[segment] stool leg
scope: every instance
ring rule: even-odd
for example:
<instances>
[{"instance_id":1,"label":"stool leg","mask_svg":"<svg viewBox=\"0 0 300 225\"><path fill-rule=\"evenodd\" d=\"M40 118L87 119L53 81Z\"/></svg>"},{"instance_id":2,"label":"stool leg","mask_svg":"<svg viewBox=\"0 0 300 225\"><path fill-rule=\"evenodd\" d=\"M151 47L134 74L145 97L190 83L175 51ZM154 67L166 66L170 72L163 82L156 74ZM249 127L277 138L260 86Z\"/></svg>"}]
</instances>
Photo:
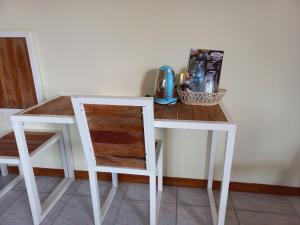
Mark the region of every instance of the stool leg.
<instances>
[{"instance_id":1,"label":"stool leg","mask_svg":"<svg viewBox=\"0 0 300 225\"><path fill-rule=\"evenodd\" d=\"M42 211L41 205L38 192L35 178L29 155L28 148L25 136L24 129L24 124L19 122L18 120L14 120L12 119L13 126L16 138L16 140L20 157L21 164L22 170L26 186L27 193L30 205L32 215L33 219L34 225L39 225L42 219L41 215Z\"/></svg>"},{"instance_id":2,"label":"stool leg","mask_svg":"<svg viewBox=\"0 0 300 225\"><path fill-rule=\"evenodd\" d=\"M8 175L8 171L7 166L6 164L0 164L1 174L3 176L7 176Z\"/></svg>"},{"instance_id":3,"label":"stool leg","mask_svg":"<svg viewBox=\"0 0 300 225\"><path fill-rule=\"evenodd\" d=\"M118 187L118 174L116 173L112 173L112 183L113 187Z\"/></svg>"}]
</instances>

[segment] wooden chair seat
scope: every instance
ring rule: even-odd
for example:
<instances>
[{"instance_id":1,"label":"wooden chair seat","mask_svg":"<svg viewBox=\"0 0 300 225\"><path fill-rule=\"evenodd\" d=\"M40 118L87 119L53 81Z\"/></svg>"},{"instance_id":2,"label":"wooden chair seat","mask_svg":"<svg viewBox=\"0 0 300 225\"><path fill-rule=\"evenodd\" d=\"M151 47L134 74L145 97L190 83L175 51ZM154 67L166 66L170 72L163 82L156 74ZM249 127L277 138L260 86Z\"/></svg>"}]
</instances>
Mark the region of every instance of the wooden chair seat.
<instances>
[{"instance_id":1,"label":"wooden chair seat","mask_svg":"<svg viewBox=\"0 0 300 225\"><path fill-rule=\"evenodd\" d=\"M26 130L25 135L27 141L28 149L29 153L32 153L34 151L52 137L57 134L54 132L33 132L27 131ZM3 156L19 157L18 149L14 133L13 131L5 135L0 138L0 157Z\"/></svg>"}]
</instances>

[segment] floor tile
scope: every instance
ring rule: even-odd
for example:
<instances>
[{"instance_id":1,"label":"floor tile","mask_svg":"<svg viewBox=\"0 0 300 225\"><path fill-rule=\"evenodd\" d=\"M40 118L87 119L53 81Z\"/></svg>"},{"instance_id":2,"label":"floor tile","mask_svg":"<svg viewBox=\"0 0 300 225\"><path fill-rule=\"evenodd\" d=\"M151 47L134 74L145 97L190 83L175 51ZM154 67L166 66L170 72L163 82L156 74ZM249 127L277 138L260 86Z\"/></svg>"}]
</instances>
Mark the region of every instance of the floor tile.
<instances>
[{"instance_id":1,"label":"floor tile","mask_svg":"<svg viewBox=\"0 0 300 225\"><path fill-rule=\"evenodd\" d=\"M122 201L122 199L119 199L115 198L110 206L106 216L105 215L104 224L102 225L113 225L115 221L121 205ZM101 202L102 208L105 201L105 199L103 198L101 198Z\"/></svg>"},{"instance_id":2,"label":"floor tile","mask_svg":"<svg viewBox=\"0 0 300 225\"><path fill-rule=\"evenodd\" d=\"M61 177L43 176L37 176L36 179L37 186L40 193L48 193L53 191L63 178ZM75 180L67 190L65 193L65 194L70 195L72 195L76 190L79 186L81 184L82 180ZM26 188L24 180L23 180L17 184L13 189L14 190L22 191L26 191Z\"/></svg>"},{"instance_id":3,"label":"floor tile","mask_svg":"<svg viewBox=\"0 0 300 225\"><path fill-rule=\"evenodd\" d=\"M128 186L128 188L125 195L125 199L132 200L138 200L145 201L149 201L149 184L131 183Z\"/></svg>"},{"instance_id":4,"label":"floor tile","mask_svg":"<svg viewBox=\"0 0 300 225\"><path fill-rule=\"evenodd\" d=\"M149 201L150 194L149 189L149 184L144 184L132 183L128 185L128 188L125 195L125 199L131 200L148 201ZM161 202L164 203L172 204L176 204L176 197L177 187L169 186L164 186L163 189L162 199Z\"/></svg>"},{"instance_id":5,"label":"floor tile","mask_svg":"<svg viewBox=\"0 0 300 225\"><path fill-rule=\"evenodd\" d=\"M94 224L94 220L92 206L91 198L88 196L72 196L53 224L54 225L92 225ZM121 199L114 199L105 218L104 223L104 225L113 225L115 219L121 203ZM101 198L102 202L103 204L103 198L102 200Z\"/></svg>"},{"instance_id":6,"label":"floor tile","mask_svg":"<svg viewBox=\"0 0 300 225\"><path fill-rule=\"evenodd\" d=\"M0 217L0 225L14 225L18 224L27 225L32 225L33 223L32 217L28 200L27 193L24 192ZM45 219L42 224L48 225L52 224L53 221L56 217L60 211L62 207L67 201L71 196L63 196L54 208ZM42 200L43 202L48 195L47 193L40 193L41 202Z\"/></svg>"},{"instance_id":7,"label":"floor tile","mask_svg":"<svg viewBox=\"0 0 300 225\"><path fill-rule=\"evenodd\" d=\"M237 192L230 192L227 208L226 219L226 225L300 225L300 197L292 196L288 197L284 196ZM177 220L177 225L212 225L212 221L210 213L208 197L206 189L164 186L164 188L158 223L158 225L175 225ZM104 225L145 225L149 224L149 184L128 183L119 183L119 188L116 197L113 202L104 221ZM93 225L94 221L88 180L75 180L50 213L40 225L82 225ZM28 225L32 225L33 223L28 200L24 183L20 183L16 188L18 191L12 190L0 200L0 225L13 225L17 224ZM37 183L41 200L43 201L56 186L62 178L56 177L37 177ZM111 182L104 181L100 181L100 189L101 203L102 205L111 187ZM10 181L13 177L0 177L0 187ZM219 191L214 191L216 205L218 205L220 193ZM237 209L238 218L240 223L238 222L234 207Z\"/></svg>"},{"instance_id":8,"label":"floor tile","mask_svg":"<svg viewBox=\"0 0 300 225\"><path fill-rule=\"evenodd\" d=\"M40 192L44 192L48 193L53 191L62 180L64 178L60 177L43 176L39 176L37 179L37 184L39 193Z\"/></svg>"},{"instance_id":9,"label":"floor tile","mask_svg":"<svg viewBox=\"0 0 300 225\"><path fill-rule=\"evenodd\" d=\"M120 208L118 215L116 219L115 225L145 225L149 224L149 213L150 215L149 208L150 210L149 202L144 201L124 200ZM176 205L174 204L161 204L160 212L158 221L158 225L175 225L176 221Z\"/></svg>"},{"instance_id":10,"label":"floor tile","mask_svg":"<svg viewBox=\"0 0 300 225\"><path fill-rule=\"evenodd\" d=\"M176 223L176 204L161 204L160 209L158 221L158 225L175 225Z\"/></svg>"},{"instance_id":11,"label":"floor tile","mask_svg":"<svg viewBox=\"0 0 300 225\"><path fill-rule=\"evenodd\" d=\"M24 179L18 183L13 189L13 190L22 191L26 191L26 188Z\"/></svg>"},{"instance_id":12,"label":"floor tile","mask_svg":"<svg viewBox=\"0 0 300 225\"><path fill-rule=\"evenodd\" d=\"M189 205L208 206L209 204L208 195L206 189L198 188L192 188L182 187L178 187L177 199L177 203L180 205Z\"/></svg>"},{"instance_id":13,"label":"floor tile","mask_svg":"<svg viewBox=\"0 0 300 225\"><path fill-rule=\"evenodd\" d=\"M211 221L210 211L208 207L193 206L183 205L178 205L177 208L177 225L212 225L212 219Z\"/></svg>"},{"instance_id":14,"label":"floor tile","mask_svg":"<svg viewBox=\"0 0 300 225\"><path fill-rule=\"evenodd\" d=\"M267 213L249 211L239 210L237 210L238 220L239 218L240 225L290 225L299 225L300 223L300 218L297 216L283 215Z\"/></svg>"},{"instance_id":15,"label":"floor tile","mask_svg":"<svg viewBox=\"0 0 300 225\"><path fill-rule=\"evenodd\" d=\"M41 176L36 176L36 181L39 193L40 192L44 192L48 193L53 191L54 189L59 183L62 179L62 177ZM12 189L17 190L19 190L26 191L26 186L24 180L23 180Z\"/></svg>"},{"instance_id":16,"label":"floor tile","mask_svg":"<svg viewBox=\"0 0 300 225\"><path fill-rule=\"evenodd\" d=\"M83 180L77 189L74 194L77 195L81 195L90 196L90 187L89 180ZM107 181L99 181L100 196L102 197L106 197L109 193L110 190L112 186L112 183ZM115 198L123 198L125 194L128 184L123 182L119 182L119 184L117 192Z\"/></svg>"},{"instance_id":17,"label":"floor tile","mask_svg":"<svg viewBox=\"0 0 300 225\"><path fill-rule=\"evenodd\" d=\"M216 206L217 208L219 205L220 195L220 191L216 191L212 192L214 193L214 198ZM229 194L228 197L227 205L227 209L234 209L233 202L232 204L231 194Z\"/></svg>"},{"instance_id":18,"label":"floor tile","mask_svg":"<svg viewBox=\"0 0 300 225\"><path fill-rule=\"evenodd\" d=\"M73 181L69 188L68 188L64 194L67 195L73 195L81 184L82 182L82 180L77 180Z\"/></svg>"},{"instance_id":19,"label":"floor tile","mask_svg":"<svg viewBox=\"0 0 300 225\"><path fill-rule=\"evenodd\" d=\"M291 196L289 197L288 198L288 199L292 205L292 206L295 210L297 213L299 217L300 215L300 197L298 196Z\"/></svg>"},{"instance_id":20,"label":"floor tile","mask_svg":"<svg viewBox=\"0 0 300 225\"><path fill-rule=\"evenodd\" d=\"M13 174L9 174L6 176L1 176L0 174L0 189L2 188L15 178L17 175Z\"/></svg>"},{"instance_id":21,"label":"floor tile","mask_svg":"<svg viewBox=\"0 0 300 225\"><path fill-rule=\"evenodd\" d=\"M148 214L149 208L149 203L144 201L138 201L124 200L120 208L118 215L116 219L115 225L144 225L149 224L149 212Z\"/></svg>"},{"instance_id":22,"label":"floor tile","mask_svg":"<svg viewBox=\"0 0 300 225\"><path fill-rule=\"evenodd\" d=\"M9 192L0 199L0 215L6 211L17 199L18 198L25 192L22 191L11 191Z\"/></svg>"},{"instance_id":23,"label":"floor tile","mask_svg":"<svg viewBox=\"0 0 300 225\"><path fill-rule=\"evenodd\" d=\"M227 209L226 212L225 225L239 225L238 219L236 213L234 209Z\"/></svg>"},{"instance_id":24,"label":"floor tile","mask_svg":"<svg viewBox=\"0 0 300 225\"><path fill-rule=\"evenodd\" d=\"M209 207L194 206L184 205L178 205L177 208L177 224L180 225L212 225L212 221L211 214ZM226 218L225 225L238 225L238 221L234 210L232 209L228 209L226 214Z\"/></svg>"},{"instance_id":25,"label":"floor tile","mask_svg":"<svg viewBox=\"0 0 300 225\"><path fill-rule=\"evenodd\" d=\"M70 195L64 195L56 204L49 214L46 217L42 222L41 225L52 225L55 220L57 217L61 212L66 205L68 201L69 201L72 196Z\"/></svg>"},{"instance_id":26,"label":"floor tile","mask_svg":"<svg viewBox=\"0 0 300 225\"><path fill-rule=\"evenodd\" d=\"M163 203L172 204L176 204L177 196L177 187L171 186L164 186L163 188L163 192L161 202Z\"/></svg>"},{"instance_id":27,"label":"floor tile","mask_svg":"<svg viewBox=\"0 0 300 225\"><path fill-rule=\"evenodd\" d=\"M231 192L231 195L234 206L236 209L249 210L264 212L276 213L280 214L295 215L295 211L291 206L286 196L273 195L265 194L250 193L242 192Z\"/></svg>"}]
</instances>

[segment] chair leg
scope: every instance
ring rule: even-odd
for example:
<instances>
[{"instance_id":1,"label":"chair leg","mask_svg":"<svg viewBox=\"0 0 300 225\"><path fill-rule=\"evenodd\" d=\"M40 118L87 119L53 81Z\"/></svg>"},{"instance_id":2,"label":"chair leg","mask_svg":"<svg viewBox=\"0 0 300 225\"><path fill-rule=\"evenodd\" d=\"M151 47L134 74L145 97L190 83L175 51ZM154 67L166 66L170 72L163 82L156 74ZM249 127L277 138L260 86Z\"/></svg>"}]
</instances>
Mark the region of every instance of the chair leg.
<instances>
[{"instance_id":1,"label":"chair leg","mask_svg":"<svg viewBox=\"0 0 300 225\"><path fill-rule=\"evenodd\" d=\"M8 175L8 171L7 166L6 164L0 164L1 174L3 176L7 176Z\"/></svg>"},{"instance_id":2,"label":"chair leg","mask_svg":"<svg viewBox=\"0 0 300 225\"><path fill-rule=\"evenodd\" d=\"M158 172L158 191L163 191L163 147L161 147L160 156L159 156L157 168Z\"/></svg>"},{"instance_id":3,"label":"chair leg","mask_svg":"<svg viewBox=\"0 0 300 225\"><path fill-rule=\"evenodd\" d=\"M155 173L152 175L150 175L150 225L156 225L157 219L156 213L157 215L156 208L157 206L156 201L156 175Z\"/></svg>"},{"instance_id":4,"label":"chair leg","mask_svg":"<svg viewBox=\"0 0 300 225\"><path fill-rule=\"evenodd\" d=\"M95 225L101 225L102 221L102 216L100 200L98 183L97 176L97 172L90 169L89 170L89 176L91 192L92 201L94 218Z\"/></svg>"},{"instance_id":5,"label":"chair leg","mask_svg":"<svg viewBox=\"0 0 300 225\"><path fill-rule=\"evenodd\" d=\"M113 187L118 187L118 174L116 173L112 173L112 183Z\"/></svg>"}]
</instances>

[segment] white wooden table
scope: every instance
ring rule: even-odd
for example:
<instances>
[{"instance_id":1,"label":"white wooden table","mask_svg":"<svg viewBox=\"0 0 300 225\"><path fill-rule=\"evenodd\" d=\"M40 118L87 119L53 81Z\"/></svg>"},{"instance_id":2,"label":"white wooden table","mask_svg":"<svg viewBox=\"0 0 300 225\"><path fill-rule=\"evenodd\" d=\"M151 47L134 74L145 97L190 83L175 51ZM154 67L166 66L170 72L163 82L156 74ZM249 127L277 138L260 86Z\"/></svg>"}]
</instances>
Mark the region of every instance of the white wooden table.
<instances>
[{"instance_id":1,"label":"white wooden table","mask_svg":"<svg viewBox=\"0 0 300 225\"><path fill-rule=\"evenodd\" d=\"M155 105L155 118L154 127L159 128L192 129L197 130L207 130L212 131L212 139L210 156L207 188L211 212L214 225L225 225L225 220L226 210L230 178L235 138L236 132L236 126L222 104L214 106L197 106L185 105L181 103L178 103L174 105ZM30 122L32 122L66 124L74 124L76 123L72 106L71 101L69 96L61 96L28 109L16 115L20 120ZM225 157L222 178L221 192L218 213L217 211L212 190L213 182L214 168L216 156L216 131L223 131L227 132L227 140L225 152ZM17 135L19 127L16 124L14 127ZM65 144L69 145L69 138L67 138L68 143ZM28 160L25 164L30 164ZM28 166L32 169L31 165ZM23 141L21 138L19 141Z\"/></svg>"}]
</instances>

